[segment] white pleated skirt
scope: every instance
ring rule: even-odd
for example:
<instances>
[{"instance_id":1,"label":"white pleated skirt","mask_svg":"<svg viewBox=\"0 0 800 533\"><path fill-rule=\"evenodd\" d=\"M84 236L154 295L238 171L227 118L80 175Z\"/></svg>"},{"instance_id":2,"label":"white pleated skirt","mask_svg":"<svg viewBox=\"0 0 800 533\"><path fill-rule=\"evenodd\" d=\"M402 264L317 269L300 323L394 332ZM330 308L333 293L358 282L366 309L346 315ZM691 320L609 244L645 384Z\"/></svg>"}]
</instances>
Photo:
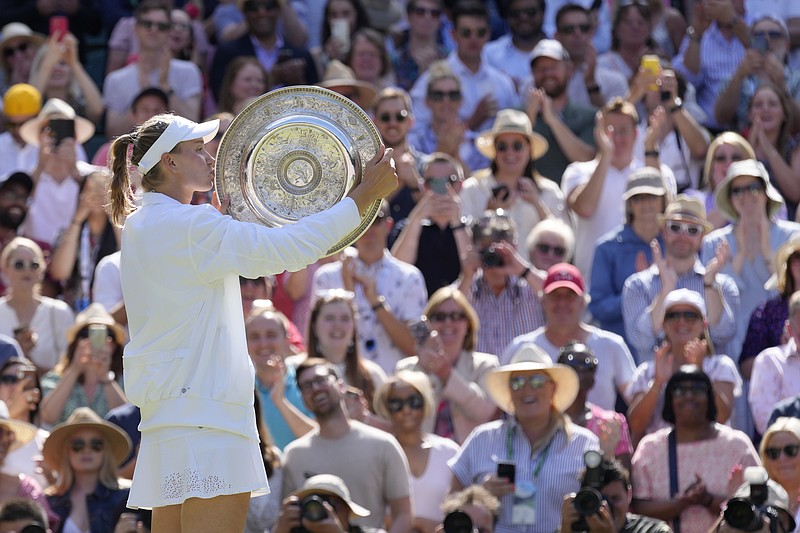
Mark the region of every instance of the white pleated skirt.
<instances>
[{"instance_id":1,"label":"white pleated skirt","mask_svg":"<svg viewBox=\"0 0 800 533\"><path fill-rule=\"evenodd\" d=\"M233 433L209 428L189 427L159 428L143 432L138 457L128 501L128 507L145 509L180 504L190 498L213 498L217 496L251 492L254 496L270 492L258 441Z\"/></svg>"}]
</instances>

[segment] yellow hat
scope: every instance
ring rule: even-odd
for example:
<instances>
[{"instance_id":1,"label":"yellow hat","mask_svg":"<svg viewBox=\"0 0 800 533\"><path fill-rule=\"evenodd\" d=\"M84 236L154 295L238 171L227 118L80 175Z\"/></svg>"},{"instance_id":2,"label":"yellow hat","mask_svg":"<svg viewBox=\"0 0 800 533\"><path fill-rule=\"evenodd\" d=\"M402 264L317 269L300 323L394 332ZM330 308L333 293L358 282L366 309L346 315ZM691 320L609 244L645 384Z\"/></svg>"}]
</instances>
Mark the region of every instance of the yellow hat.
<instances>
[{"instance_id":1,"label":"yellow hat","mask_svg":"<svg viewBox=\"0 0 800 533\"><path fill-rule=\"evenodd\" d=\"M3 97L4 114L7 116L32 116L36 115L41 111L42 103L42 98L40 93L37 88L31 85L23 83L19 83L11 86L6 92Z\"/></svg>"}]
</instances>

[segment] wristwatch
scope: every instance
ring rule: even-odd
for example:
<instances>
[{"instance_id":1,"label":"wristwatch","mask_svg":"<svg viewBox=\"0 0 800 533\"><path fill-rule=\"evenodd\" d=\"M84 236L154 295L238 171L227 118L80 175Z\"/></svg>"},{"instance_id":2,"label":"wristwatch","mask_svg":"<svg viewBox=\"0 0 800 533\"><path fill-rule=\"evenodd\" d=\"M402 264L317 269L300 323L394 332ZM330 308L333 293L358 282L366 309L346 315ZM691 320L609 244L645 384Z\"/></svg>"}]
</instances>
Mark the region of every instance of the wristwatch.
<instances>
[{"instance_id":1,"label":"wristwatch","mask_svg":"<svg viewBox=\"0 0 800 533\"><path fill-rule=\"evenodd\" d=\"M383 308L384 309L386 308L386 304L384 296L379 296L376 303L371 307L372 311L376 312Z\"/></svg>"},{"instance_id":2,"label":"wristwatch","mask_svg":"<svg viewBox=\"0 0 800 533\"><path fill-rule=\"evenodd\" d=\"M689 39L693 41L698 42L700 41L700 37L693 26L688 26L686 30L686 34Z\"/></svg>"},{"instance_id":3,"label":"wristwatch","mask_svg":"<svg viewBox=\"0 0 800 533\"><path fill-rule=\"evenodd\" d=\"M673 105L670 109L669 107L669 112L672 113L679 111L683 108L683 102L681 98L677 97L673 100Z\"/></svg>"}]
</instances>

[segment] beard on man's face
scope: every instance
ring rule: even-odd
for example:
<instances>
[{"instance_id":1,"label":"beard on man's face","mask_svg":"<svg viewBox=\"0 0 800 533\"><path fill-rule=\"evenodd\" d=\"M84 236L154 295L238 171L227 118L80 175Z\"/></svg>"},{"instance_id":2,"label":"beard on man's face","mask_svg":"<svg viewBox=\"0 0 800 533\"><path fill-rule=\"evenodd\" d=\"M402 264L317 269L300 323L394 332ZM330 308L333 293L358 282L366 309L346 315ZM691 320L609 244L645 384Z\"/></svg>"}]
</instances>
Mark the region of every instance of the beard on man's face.
<instances>
[{"instance_id":1,"label":"beard on man's face","mask_svg":"<svg viewBox=\"0 0 800 533\"><path fill-rule=\"evenodd\" d=\"M17 230L25 219L27 214L27 210L20 211L19 209L6 209L4 210L0 210L0 227L1 227L13 230Z\"/></svg>"}]
</instances>

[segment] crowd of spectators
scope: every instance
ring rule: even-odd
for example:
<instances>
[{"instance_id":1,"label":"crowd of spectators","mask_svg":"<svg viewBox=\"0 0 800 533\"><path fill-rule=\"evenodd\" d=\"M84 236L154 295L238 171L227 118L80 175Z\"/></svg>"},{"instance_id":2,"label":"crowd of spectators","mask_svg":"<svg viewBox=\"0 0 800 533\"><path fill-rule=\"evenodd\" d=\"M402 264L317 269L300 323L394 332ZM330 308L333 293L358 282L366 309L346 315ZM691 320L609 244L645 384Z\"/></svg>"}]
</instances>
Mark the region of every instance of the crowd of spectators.
<instances>
[{"instance_id":1,"label":"crowd of spectators","mask_svg":"<svg viewBox=\"0 0 800 533\"><path fill-rule=\"evenodd\" d=\"M260 458L211 451L208 460L247 461L268 473L273 492L252 497L246 531L377 531L431 533L467 517L479 532L736 531L724 514L729 498L751 496L753 468L763 467L777 531L793 531L800 520L800 22L800 2L756 0L0 0L0 532L26 526L54 532L138 533L150 527L149 511L125 508L139 449L139 410L125 395L124 352L129 336L120 276L120 232L106 213L110 141L159 113L221 119L220 134L205 147L214 156L225 131L243 109L274 88L316 84L351 100L367 114L385 146L393 148L399 186L379 207L376 218L350 248L298 271L240 281L243 316L254 374L254 415L262 442ZM584 517L578 491L588 485L602 494L600 508ZM320 496L324 513L317 523L300 511L309 495ZM131 168L133 197L140 189L139 169ZM211 191L194 195L193 203L211 203Z\"/></svg>"}]
</instances>

